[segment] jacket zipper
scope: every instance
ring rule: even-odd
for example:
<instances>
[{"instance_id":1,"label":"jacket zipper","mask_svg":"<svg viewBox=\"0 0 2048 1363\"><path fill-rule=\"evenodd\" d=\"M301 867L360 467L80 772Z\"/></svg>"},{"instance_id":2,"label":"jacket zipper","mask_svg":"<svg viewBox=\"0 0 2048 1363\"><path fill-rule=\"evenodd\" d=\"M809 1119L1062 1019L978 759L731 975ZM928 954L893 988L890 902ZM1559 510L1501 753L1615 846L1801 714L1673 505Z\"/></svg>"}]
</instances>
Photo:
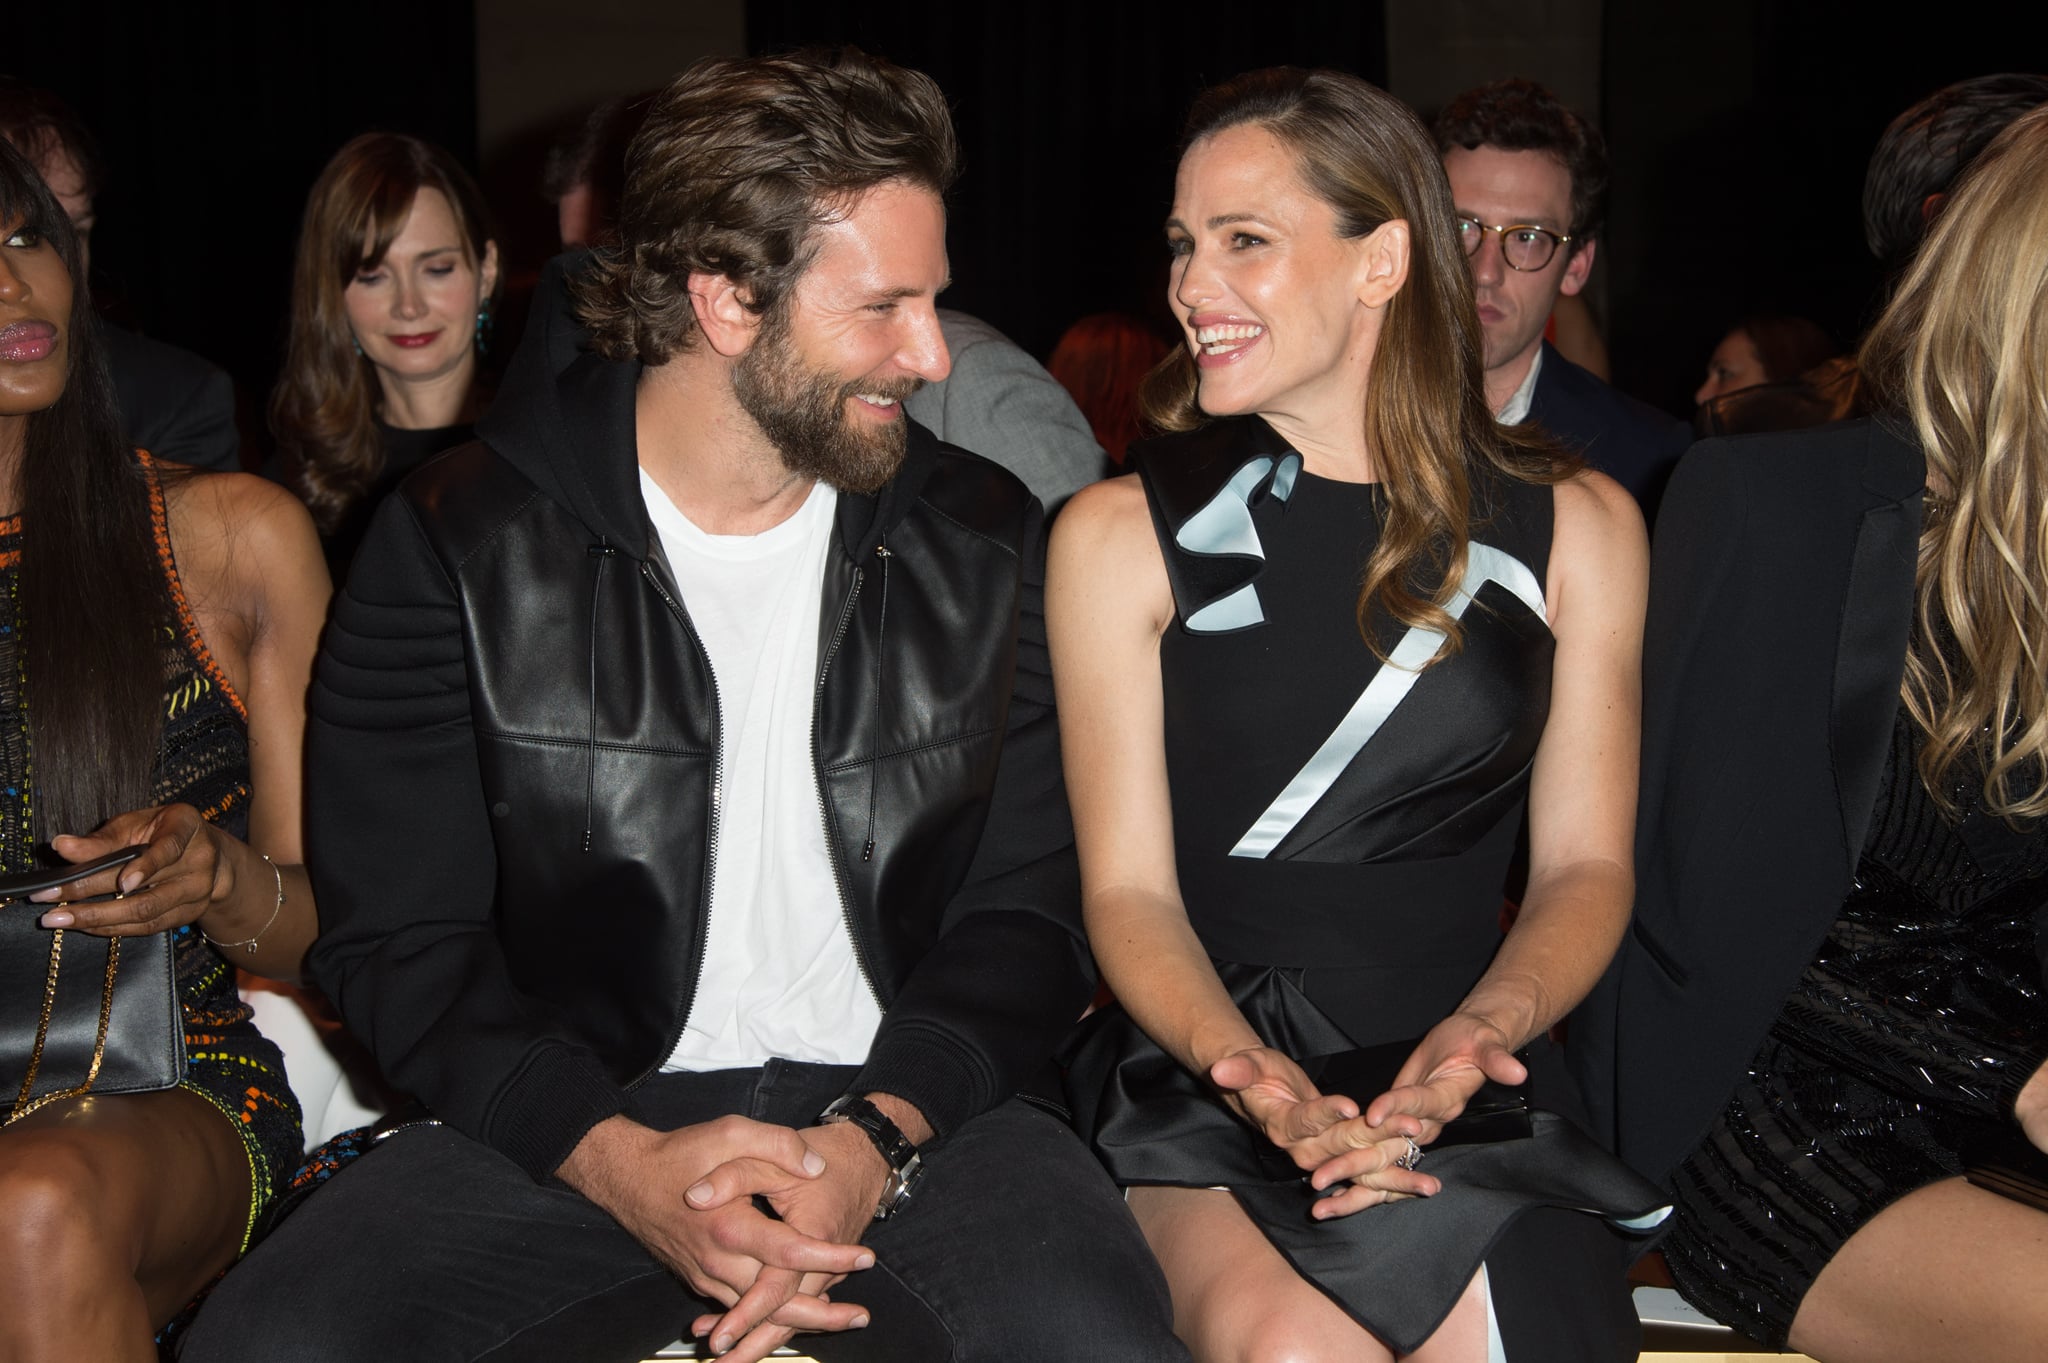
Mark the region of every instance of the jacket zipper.
<instances>
[{"instance_id":1,"label":"jacket zipper","mask_svg":"<svg viewBox=\"0 0 2048 1363\"><path fill-rule=\"evenodd\" d=\"M723 794L723 764L722 703L716 673L682 603L669 593L653 574L647 562L641 562L641 575L675 614L711 679L714 705L714 765L708 821L708 839L701 911L693 938L695 966L688 994L683 1000L670 1031L653 1064L627 1085L628 1089L636 1088L659 1070L676 1048L701 983L707 948Z\"/></svg>"},{"instance_id":2,"label":"jacket zipper","mask_svg":"<svg viewBox=\"0 0 2048 1363\"><path fill-rule=\"evenodd\" d=\"M856 563L853 581L832 638L820 663L811 728L811 757L827 854L842 914L854 951L857 967L879 1009L886 1011L887 1004L876 985L868 951L846 887L841 863L842 857L829 815L829 798L818 754L818 712L831 664L846 633L864 581L864 570ZM874 739L879 744L879 733Z\"/></svg>"}]
</instances>

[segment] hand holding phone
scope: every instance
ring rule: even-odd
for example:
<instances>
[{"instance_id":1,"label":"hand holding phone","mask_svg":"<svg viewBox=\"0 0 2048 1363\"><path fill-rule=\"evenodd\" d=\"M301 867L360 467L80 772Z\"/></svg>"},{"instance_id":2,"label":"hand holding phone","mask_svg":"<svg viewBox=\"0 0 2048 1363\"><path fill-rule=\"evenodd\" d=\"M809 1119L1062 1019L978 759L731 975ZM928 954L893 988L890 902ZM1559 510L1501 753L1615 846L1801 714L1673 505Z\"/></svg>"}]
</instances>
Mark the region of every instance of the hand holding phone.
<instances>
[{"instance_id":1,"label":"hand holding phone","mask_svg":"<svg viewBox=\"0 0 2048 1363\"><path fill-rule=\"evenodd\" d=\"M37 868L0 877L0 902L27 899L39 892L56 889L103 871L130 863L145 850L146 844L132 844L90 861L66 866ZM85 903L111 899L117 896L110 892L69 902Z\"/></svg>"}]
</instances>

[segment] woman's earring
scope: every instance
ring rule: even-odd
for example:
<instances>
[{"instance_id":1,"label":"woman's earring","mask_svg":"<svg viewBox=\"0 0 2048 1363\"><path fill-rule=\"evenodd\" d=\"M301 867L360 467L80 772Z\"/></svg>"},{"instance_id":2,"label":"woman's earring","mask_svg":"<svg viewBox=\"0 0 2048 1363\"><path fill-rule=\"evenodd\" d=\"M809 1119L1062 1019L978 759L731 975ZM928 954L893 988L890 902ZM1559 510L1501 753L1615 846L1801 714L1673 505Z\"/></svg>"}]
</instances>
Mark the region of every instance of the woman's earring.
<instances>
[{"instance_id":1,"label":"woman's earring","mask_svg":"<svg viewBox=\"0 0 2048 1363\"><path fill-rule=\"evenodd\" d=\"M492 323L491 302L486 297L479 306L476 319L475 347L480 356L488 353L489 335Z\"/></svg>"},{"instance_id":2,"label":"woman's earring","mask_svg":"<svg viewBox=\"0 0 2048 1363\"><path fill-rule=\"evenodd\" d=\"M351 341L352 347L356 356L361 357L365 354L358 338L352 332Z\"/></svg>"}]
</instances>

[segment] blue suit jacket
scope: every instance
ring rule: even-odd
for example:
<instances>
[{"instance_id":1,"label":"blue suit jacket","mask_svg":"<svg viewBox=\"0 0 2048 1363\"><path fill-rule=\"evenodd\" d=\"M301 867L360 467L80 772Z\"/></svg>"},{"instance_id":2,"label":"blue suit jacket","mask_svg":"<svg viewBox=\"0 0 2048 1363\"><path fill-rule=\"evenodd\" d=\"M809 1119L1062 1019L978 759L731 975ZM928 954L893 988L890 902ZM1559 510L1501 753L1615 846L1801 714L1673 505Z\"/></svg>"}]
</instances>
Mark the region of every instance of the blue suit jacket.
<instances>
[{"instance_id":1,"label":"blue suit jacket","mask_svg":"<svg viewBox=\"0 0 2048 1363\"><path fill-rule=\"evenodd\" d=\"M1615 389L1543 342L1541 363L1528 418L1599 470L1618 480L1638 501L1649 518L1674 465L1692 441L1689 425Z\"/></svg>"}]
</instances>

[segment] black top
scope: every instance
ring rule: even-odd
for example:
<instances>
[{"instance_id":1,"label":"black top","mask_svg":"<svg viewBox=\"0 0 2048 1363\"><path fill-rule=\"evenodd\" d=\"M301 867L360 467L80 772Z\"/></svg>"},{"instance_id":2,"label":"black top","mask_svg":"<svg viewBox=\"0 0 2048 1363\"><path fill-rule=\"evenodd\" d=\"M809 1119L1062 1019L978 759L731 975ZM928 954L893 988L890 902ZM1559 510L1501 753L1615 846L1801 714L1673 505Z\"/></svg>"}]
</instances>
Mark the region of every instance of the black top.
<instances>
[{"instance_id":1,"label":"black top","mask_svg":"<svg viewBox=\"0 0 2048 1363\"><path fill-rule=\"evenodd\" d=\"M1706 1136L1673 1177L1680 1224L1664 1248L1676 1284L1701 1309L1772 1347L1782 1347L1809 1287L1848 1239L1897 1198L1961 1173L1974 1154L2019 1138L2010 1118L2012 1097L2041 1062L2048 1021L2034 927L2048 896L2048 827L2037 821L2018 829L1982 811L1980 773L1958 768L1946 792L1962 817L1950 817L1917 776L1919 732L1901 705L1854 887Z\"/></svg>"},{"instance_id":2,"label":"black top","mask_svg":"<svg viewBox=\"0 0 2048 1363\"><path fill-rule=\"evenodd\" d=\"M467 423L429 429L402 429L377 421L377 430L383 454L383 469L332 532L323 536L323 545L332 574L337 582L344 579L376 509L404 478L437 454L473 440L473 427Z\"/></svg>"},{"instance_id":3,"label":"black top","mask_svg":"<svg viewBox=\"0 0 2048 1363\"><path fill-rule=\"evenodd\" d=\"M473 440L474 428L466 422L438 428L408 429L393 427L380 420L375 423L383 460L380 471L362 495L348 508L333 531L322 533L322 543L330 574L337 586L345 580L350 566L377 509L404 478L438 454ZM291 468L283 455L273 455L260 470L262 476L299 493Z\"/></svg>"},{"instance_id":4,"label":"black top","mask_svg":"<svg viewBox=\"0 0 2048 1363\"><path fill-rule=\"evenodd\" d=\"M1191 921L1215 957L1262 965L1311 965L1309 994L1362 1044L1415 1037L1447 1015L1484 970L1497 943L1502 884L1516 837L1531 764L1547 718L1553 641L1541 612L1554 498L1550 487L1501 482L1482 489L1468 560L1475 602L1462 610L1463 649L1420 673L1382 663L1357 627L1359 575L1381 532L1376 487L1278 471L1248 509L1258 553L1252 583L1263 621L1221 633L1205 630L1191 582L1216 555L1194 550L1235 485L1192 507L1180 493L1205 477L1201 460L1141 461L1167 548L1181 595L1178 623L1161 642L1169 782L1182 893ZM1226 460L1286 450L1266 425L1253 419L1204 429ZM1374 639L1391 656L1412 631L1380 616Z\"/></svg>"}]
</instances>

